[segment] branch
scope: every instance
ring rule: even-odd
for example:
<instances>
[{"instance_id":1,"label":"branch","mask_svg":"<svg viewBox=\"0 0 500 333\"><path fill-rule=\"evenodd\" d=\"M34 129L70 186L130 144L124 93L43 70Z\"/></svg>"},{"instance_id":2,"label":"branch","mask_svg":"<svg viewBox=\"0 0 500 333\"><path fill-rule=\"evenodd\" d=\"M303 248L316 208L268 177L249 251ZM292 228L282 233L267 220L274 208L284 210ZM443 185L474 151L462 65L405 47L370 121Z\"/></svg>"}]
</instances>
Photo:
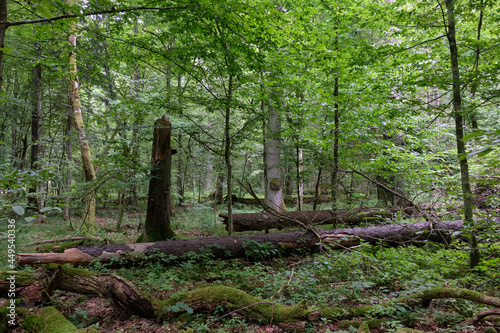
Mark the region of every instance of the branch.
<instances>
[{"instance_id":1,"label":"branch","mask_svg":"<svg viewBox=\"0 0 500 333\"><path fill-rule=\"evenodd\" d=\"M258 197L253 190L252 186L248 182L248 187L244 186L238 179L237 181L241 187L242 186L245 190L251 194L253 198L257 200L266 212L281 219L301 226L307 230L313 233L320 243L321 241L321 237L317 231L312 224L307 224L292 218L275 210L267 205L262 201Z\"/></svg>"},{"instance_id":2,"label":"branch","mask_svg":"<svg viewBox=\"0 0 500 333\"><path fill-rule=\"evenodd\" d=\"M409 50L416 47L421 45L424 44L438 40L442 38L446 37L446 35L440 35L440 36L430 39L426 40L411 46L406 48L401 49L396 52L387 54L389 55L393 55L396 53L398 53L404 51Z\"/></svg>"},{"instance_id":3,"label":"branch","mask_svg":"<svg viewBox=\"0 0 500 333\"><path fill-rule=\"evenodd\" d=\"M108 14L129 12L133 11L142 10L166 10L187 9L188 5L183 6L171 7L150 7L144 6L138 7L117 9L113 8L112 9L99 11L76 14L70 13L64 15L56 16L49 18L40 19L34 20L10 21L0 21L0 24L6 25L7 27L21 25L25 25L41 23L50 22L71 18L92 16L93 15Z\"/></svg>"}]
</instances>

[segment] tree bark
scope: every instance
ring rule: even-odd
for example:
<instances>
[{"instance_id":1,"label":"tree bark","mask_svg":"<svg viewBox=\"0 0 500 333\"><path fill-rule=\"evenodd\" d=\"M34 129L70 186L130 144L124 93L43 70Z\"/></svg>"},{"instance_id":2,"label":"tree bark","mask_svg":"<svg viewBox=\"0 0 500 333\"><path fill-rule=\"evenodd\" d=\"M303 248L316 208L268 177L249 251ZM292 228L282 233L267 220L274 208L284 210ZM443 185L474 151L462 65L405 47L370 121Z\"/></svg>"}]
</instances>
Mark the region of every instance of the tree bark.
<instances>
[{"instance_id":1,"label":"tree bark","mask_svg":"<svg viewBox=\"0 0 500 333\"><path fill-rule=\"evenodd\" d=\"M447 36L450 52L450 56L453 86L453 113L455 121L455 130L457 149L457 153L460 163L461 180L463 200L465 223L469 226L473 227L472 197L472 193L470 185L468 161L466 153L465 144L463 140L464 134L464 128L463 123L460 74L458 59L458 52L456 38L454 4L454 0L446 0L446 6L448 22ZM470 257L469 264L471 268L475 267L479 263L480 257L479 251L477 247L477 238L473 229L470 238Z\"/></svg>"},{"instance_id":2,"label":"tree bark","mask_svg":"<svg viewBox=\"0 0 500 333\"><path fill-rule=\"evenodd\" d=\"M79 90L79 86L77 64L76 56L77 30L76 22L74 20L71 25L71 32L69 36L69 41L72 48L69 59L70 83L70 90L71 104L73 109L73 113L75 128L78 134L78 139L85 178L89 187L85 199L85 205L82 229L83 232L88 232L93 233L96 228L95 220L96 198L96 194L93 188L93 183L96 179L96 174L92 163L92 159L90 150L83 121L81 104Z\"/></svg>"},{"instance_id":3,"label":"tree bark","mask_svg":"<svg viewBox=\"0 0 500 333\"><path fill-rule=\"evenodd\" d=\"M6 32L8 25L4 23L0 23L0 93L2 93L3 77L3 56L4 52L3 49L5 46L5 42L4 44ZM0 0L0 22L5 22L7 21L8 11L7 4L7 0ZM0 99L1 101L2 97L0 94Z\"/></svg>"},{"instance_id":4,"label":"tree bark","mask_svg":"<svg viewBox=\"0 0 500 333\"><path fill-rule=\"evenodd\" d=\"M41 143L42 137L42 88L42 67L40 62L41 60L41 44L37 41L35 44L35 56L37 63L33 67L32 90L33 88L32 97L31 132L31 169L36 172L41 169L41 159L42 147ZM44 208L43 180L39 180L29 191L31 195L30 201L38 211L37 218L37 223L44 223L46 220L40 211Z\"/></svg>"},{"instance_id":5,"label":"tree bark","mask_svg":"<svg viewBox=\"0 0 500 333\"><path fill-rule=\"evenodd\" d=\"M377 208L360 208L362 209L342 210L338 210L336 213L331 210L283 212L283 214L291 219L310 225L343 224L347 226L354 226L364 222L368 222L383 221L390 218L399 211L395 209ZM249 213L245 214L234 214L233 219L234 231L258 231L272 229L280 229L299 226L298 224L291 221L287 221L273 215L266 213ZM227 225L227 213L218 215L223 218L223 223ZM406 212L411 215L412 211L409 207Z\"/></svg>"},{"instance_id":6,"label":"tree bark","mask_svg":"<svg viewBox=\"0 0 500 333\"><path fill-rule=\"evenodd\" d=\"M171 136L171 124L164 116L156 121L153 135L152 158L152 163L151 178L149 184L147 212L145 223L145 228L144 241L159 241L173 238L175 235L170 225L171 185L171 165L172 161Z\"/></svg>"},{"instance_id":7,"label":"tree bark","mask_svg":"<svg viewBox=\"0 0 500 333\"><path fill-rule=\"evenodd\" d=\"M72 136L73 116L71 110L69 110L67 118L65 137L67 141L65 148L67 153L66 160L67 161L65 182L64 191L65 192L64 197L65 202L64 211L64 219L70 222L70 200L69 195L72 178L71 177L72 150Z\"/></svg>"},{"instance_id":8,"label":"tree bark","mask_svg":"<svg viewBox=\"0 0 500 333\"><path fill-rule=\"evenodd\" d=\"M275 105L268 106L268 118L266 132L267 137L266 138L264 150L265 156L266 182L266 205L277 212L283 211L284 206L283 197L283 192L281 176L280 154L281 154L280 146L281 128L281 124L280 117ZM270 101L273 105L279 103L277 96L278 94L276 88L273 88L273 92L274 100Z\"/></svg>"},{"instance_id":9,"label":"tree bark","mask_svg":"<svg viewBox=\"0 0 500 333\"><path fill-rule=\"evenodd\" d=\"M231 152L230 122L231 101L233 90L233 76L229 75L225 116L225 136L224 140L225 146L224 151L224 155L227 171L227 191L228 195L227 206L228 211L227 218L227 225L226 225L229 236L233 234L232 193L232 175Z\"/></svg>"},{"instance_id":10,"label":"tree bark","mask_svg":"<svg viewBox=\"0 0 500 333\"><path fill-rule=\"evenodd\" d=\"M35 265L47 263L71 264L77 266L86 265L93 260L108 262L113 258L117 265L121 262L115 259L123 259L120 264L126 264L127 260L140 258L159 253L182 260L182 256L189 252L200 253L211 252L215 258L227 259L232 258L244 258L248 256L247 252L249 241L271 245L278 249L281 255L288 255L298 249L318 250L318 243L328 244L335 247L342 248L358 245L361 240L374 244L384 243L389 246L406 245L421 241L450 242L453 232L460 231L465 227L461 221L452 222L423 222L405 225L394 225L326 230L317 230L320 239L311 233L297 232L261 234L255 234L238 237L218 237L194 239L162 241L145 243L98 245L65 249L64 253L18 253L18 265Z\"/></svg>"},{"instance_id":11,"label":"tree bark","mask_svg":"<svg viewBox=\"0 0 500 333\"><path fill-rule=\"evenodd\" d=\"M48 292L55 290L60 290L95 296L99 296L107 298L111 303L117 315L123 319L127 319L134 315L139 315L145 317L154 317L154 310L150 301L141 294L135 286L128 281L114 274L101 274L57 265L50 265L43 270L35 272L34 277Z\"/></svg>"}]
</instances>

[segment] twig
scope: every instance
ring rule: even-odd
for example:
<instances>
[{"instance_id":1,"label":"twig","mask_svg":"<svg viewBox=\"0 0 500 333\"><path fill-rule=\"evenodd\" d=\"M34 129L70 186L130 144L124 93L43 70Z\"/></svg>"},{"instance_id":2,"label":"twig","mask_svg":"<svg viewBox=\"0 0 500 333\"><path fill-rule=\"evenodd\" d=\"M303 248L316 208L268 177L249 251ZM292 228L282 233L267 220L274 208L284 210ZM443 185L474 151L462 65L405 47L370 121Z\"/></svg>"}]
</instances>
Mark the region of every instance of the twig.
<instances>
[{"instance_id":1,"label":"twig","mask_svg":"<svg viewBox=\"0 0 500 333\"><path fill-rule=\"evenodd\" d=\"M476 290L480 287L498 278L500 278L500 275L498 275L480 284L475 287L474 286L474 290Z\"/></svg>"},{"instance_id":2,"label":"twig","mask_svg":"<svg viewBox=\"0 0 500 333\"><path fill-rule=\"evenodd\" d=\"M234 310L213 320L208 323L207 322L207 326L221 319L234 313L251 307L260 304L269 304L273 305L275 303L271 302L259 302Z\"/></svg>"},{"instance_id":3,"label":"twig","mask_svg":"<svg viewBox=\"0 0 500 333\"><path fill-rule=\"evenodd\" d=\"M292 269L289 280L288 281L286 284L282 285L280 289L269 298L272 299L276 296L276 295L280 293L284 287L289 285L291 281L294 274L294 269L292 266Z\"/></svg>"}]
</instances>

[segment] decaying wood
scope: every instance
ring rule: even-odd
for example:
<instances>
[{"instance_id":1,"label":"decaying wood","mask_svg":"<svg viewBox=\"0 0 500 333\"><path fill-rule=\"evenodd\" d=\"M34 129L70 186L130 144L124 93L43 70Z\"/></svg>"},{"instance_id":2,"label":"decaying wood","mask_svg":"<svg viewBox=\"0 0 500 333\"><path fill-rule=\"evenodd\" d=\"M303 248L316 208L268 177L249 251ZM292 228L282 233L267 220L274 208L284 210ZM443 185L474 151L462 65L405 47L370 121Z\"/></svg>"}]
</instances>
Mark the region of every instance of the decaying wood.
<instances>
[{"instance_id":1,"label":"decaying wood","mask_svg":"<svg viewBox=\"0 0 500 333\"><path fill-rule=\"evenodd\" d=\"M39 270L32 276L40 283L49 289L56 289L102 297L110 299L113 305L126 317L134 314L146 317L155 317L158 321L175 320L179 316L183 314L176 305L181 302L188 306L194 313L212 313L221 307L225 308L229 312L235 313L249 320L267 324L271 322L279 324L283 327L291 325L300 332L304 322L317 320L322 317L331 320L350 319L356 317L387 315L385 311L380 311L381 307L392 308L396 305L404 304L410 308L428 306L432 300L448 298L468 300L500 309L500 299L484 294L466 289L436 287L412 294L406 297L399 297L380 304L368 305L357 307L332 307L320 306L308 307L305 300L293 306L289 306L252 296L241 290L231 287L216 285L204 286L173 297L167 300L152 300L140 293L129 281L112 274L103 274L93 273L85 270L53 265L47 268ZM498 310L492 310L489 314L496 314ZM375 308L379 310L374 312Z\"/></svg>"},{"instance_id":2,"label":"decaying wood","mask_svg":"<svg viewBox=\"0 0 500 333\"><path fill-rule=\"evenodd\" d=\"M479 322L487 317L494 316L500 316L500 309L491 309L489 310L483 311L479 313L475 316L474 317L464 321L459 324L461 326L468 326L477 324Z\"/></svg>"},{"instance_id":3,"label":"decaying wood","mask_svg":"<svg viewBox=\"0 0 500 333\"><path fill-rule=\"evenodd\" d=\"M154 317L154 310L150 301L142 295L134 285L128 281L114 274L102 274L94 273L84 270L71 268L58 265L50 265L44 269L36 272L33 277L48 291L60 290L101 297L106 298L110 301L118 316L129 319L131 315L139 315L143 317Z\"/></svg>"},{"instance_id":4,"label":"decaying wood","mask_svg":"<svg viewBox=\"0 0 500 333\"><path fill-rule=\"evenodd\" d=\"M394 216L398 211L397 209L379 208L360 208L349 210L337 210L337 218L332 210L306 211L282 212L288 219L285 219L269 213L261 213L233 214L233 221L234 231L256 231L274 229L282 229L288 227L297 226L301 223L311 225L342 224L349 226L357 225L362 222L371 221L383 221ZM228 219L227 214L220 214L226 227L227 228ZM413 209L409 208L403 211L408 215L412 213Z\"/></svg>"},{"instance_id":5,"label":"decaying wood","mask_svg":"<svg viewBox=\"0 0 500 333\"><path fill-rule=\"evenodd\" d=\"M106 262L112 259L135 259L159 253L169 256L181 257L189 252L201 253L207 251L211 253L215 258L244 258L248 255L247 251L252 245L248 242L270 244L281 251L280 255L286 255L300 248L314 250L318 249L318 243L326 244L336 247L343 248L359 244L360 240L375 244L381 242L389 246L410 244L416 241L424 241L447 242L451 240L452 233L462 230L464 227L461 221L455 222L423 222L404 225L395 225L349 228L329 230L317 230L318 237L313 233L296 232L259 234L231 237L219 237L126 244L115 244L88 246L66 249L64 253L19 253L18 258L19 265L34 265L46 263L68 263L76 266L88 264L92 260Z\"/></svg>"}]
</instances>

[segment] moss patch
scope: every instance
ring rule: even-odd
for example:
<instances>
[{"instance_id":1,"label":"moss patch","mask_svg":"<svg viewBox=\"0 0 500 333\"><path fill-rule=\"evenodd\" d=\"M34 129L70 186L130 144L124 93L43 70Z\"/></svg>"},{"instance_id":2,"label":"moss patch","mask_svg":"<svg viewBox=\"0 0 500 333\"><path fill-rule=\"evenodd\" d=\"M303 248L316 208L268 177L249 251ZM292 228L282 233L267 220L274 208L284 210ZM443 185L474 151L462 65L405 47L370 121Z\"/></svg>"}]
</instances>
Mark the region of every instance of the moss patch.
<instances>
[{"instance_id":1,"label":"moss patch","mask_svg":"<svg viewBox=\"0 0 500 333\"><path fill-rule=\"evenodd\" d=\"M217 306L221 305L230 311L240 309L242 310L237 312L242 314L249 319L261 322L269 322L272 317L274 322L284 322L297 321L306 319L310 311L304 301L294 306L285 306L281 304L274 303L258 298L249 295L243 291L235 288L223 286L209 286L191 291L181 296L175 297L165 301L157 301L154 306L156 310L155 312L159 319L163 319L179 315L171 312L171 307L181 302L186 304L195 311L202 312L210 312L215 310Z\"/></svg>"}]
</instances>

